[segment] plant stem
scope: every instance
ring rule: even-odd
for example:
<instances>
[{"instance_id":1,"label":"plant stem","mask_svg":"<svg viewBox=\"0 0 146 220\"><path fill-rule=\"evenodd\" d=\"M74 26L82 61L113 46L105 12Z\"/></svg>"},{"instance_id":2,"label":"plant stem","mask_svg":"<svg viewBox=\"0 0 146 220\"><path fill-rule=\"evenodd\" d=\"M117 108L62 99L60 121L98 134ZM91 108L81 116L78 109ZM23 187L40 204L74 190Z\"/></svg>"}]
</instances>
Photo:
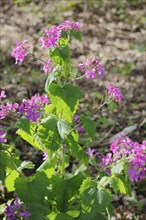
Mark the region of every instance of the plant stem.
<instances>
[{"instance_id":1,"label":"plant stem","mask_svg":"<svg viewBox=\"0 0 146 220\"><path fill-rule=\"evenodd\" d=\"M35 57L35 55L31 53L28 54L30 55L34 58L44 63L47 63L47 61L45 61L37 57Z\"/></svg>"},{"instance_id":2,"label":"plant stem","mask_svg":"<svg viewBox=\"0 0 146 220\"><path fill-rule=\"evenodd\" d=\"M64 146L65 145L61 144L61 150L62 164L62 176L64 176L65 172L65 151Z\"/></svg>"}]
</instances>

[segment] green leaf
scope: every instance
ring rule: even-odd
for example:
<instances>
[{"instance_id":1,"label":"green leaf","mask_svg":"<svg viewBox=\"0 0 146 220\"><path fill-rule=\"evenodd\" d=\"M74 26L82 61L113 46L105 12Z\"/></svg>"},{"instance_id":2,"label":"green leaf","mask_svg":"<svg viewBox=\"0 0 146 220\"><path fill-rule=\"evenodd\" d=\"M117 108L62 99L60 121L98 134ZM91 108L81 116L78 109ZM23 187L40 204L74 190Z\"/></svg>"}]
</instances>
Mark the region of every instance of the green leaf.
<instances>
[{"instance_id":1,"label":"green leaf","mask_svg":"<svg viewBox=\"0 0 146 220\"><path fill-rule=\"evenodd\" d=\"M89 214L82 214L80 218L80 220L107 220L107 218L104 214L99 213L95 214L94 216L92 216Z\"/></svg>"},{"instance_id":2,"label":"green leaf","mask_svg":"<svg viewBox=\"0 0 146 220\"><path fill-rule=\"evenodd\" d=\"M50 106L47 111L47 113L53 112L53 113L57 115L57 116L59 119L61 115L61 118L66 120L70 122L72 122L72 120L73 116L76 111L78 102L82 97L82 95L80 91L77 87L67 84L61 87L60 85L53 83L52 83L49 88L49 96L52 104Z\"/></svg>"},{"instance_id":3,"label":"green leaf","mask_svg":"<svg viewBox=\"0 0 146 220\"><path fill-rule=\"evenodd\" d=\"M57 121L56 117L52 114L53 115L50 115L46 118L42 120L40 124L38 126L37 133L44 147L51 150L55 150L59 148L58 147L60 143L60 136L58 132L57 125Z\"/></svg>"},{"instance_id":4,"label":"green leaf","mask_svg":"<svg viewBox=\"0 0 146 220\"><path fill-rule=\"evenodd\" d=\"M77 40L82 41L82 36L80 31L76 30L77 31L74 31L73 35Z\"/></svg>"},{"instance_id":5,"label":"green leaf","mask_svg":"<svg viewBox=\"0 0 146 220\"><path fill-rule=\"evenodd\" d=\"M71 210L66 213L70 216L70 217L74 219L78 217L79 217L80 213L80 211L78 210Z\"/></svg>"},{"instance_id":6,"label":"green leaf","mask_svg":"<svg viewBox=\"0 0 146 220\"><path fill-rule=\"evenodd\" d=\"M69 122L65 120L61 119L57 122L58 131L62 139L66 139L65 138L67 135L67 133L68 135L71 129L71 126Z\"/></svg>"},{"instance_id":7,"label":"green leaf","mask_svg":"<svg viewBox=\"0 0 146 220\"><path fill-rule=\"evenodd\" d=\"M82 95L78 87L67 84L61 87L57 84L52 84L50 87L49 92L51 96L57 96L59 97L70 107L71 111L74 111L75 107L77 103L82 97Z\"/></svg>"},{"instance_id":8,"label":"green leaf","mask_svg":"<svg viewBox=\"0 0 146 220\"><path fill-rule=\"evenodd\" d=\"M46 81L45 86L45 91L48 92L48 89L52 82L56 80L55 76L57 72L57 71L55 68L49 75Z\"/></svg>"},{"instance_id":9,"label":"green leaf","mask_svg":"<svg viewBox=\"0 0 146 220\"><path fill-rule=\"evenodd\" d=\"M111 204L109 204L109 205L106 209L108 215L108 219L110 220L111 218L115 213L115 209L113 205Z\"/></svg>"},{"instance_id":10,"label":"green leaf","mask_svg":"<svg viewBox=\"0 0 146 220\"><path fill-rule=\"evenodd\" d=\"M110 180L110 177L106 176L105 176L103 177L102 177L100 181L99 180L100 185L104 187L108 184L109 184Z\"/></svg>"},{"instance_id":11,"label":"green leaf","mask_svg":"<svg viewBox=\"0 0 146 220\"><path fill-rule=\"evenodd\" d=\"M35 202L29 205L29 210L27 210L31 213L30 214L29 220L43 220L45 218L46 220L45 216L47 216L51 211L49 207L50 206L46 204L42 204L36 203Z\"/></svg>"},{"instance_id":12,"label":"green leaf","mask_svg":"<svg viewBox=\"0 0 146 220\"><path fill-rule=\"evenodd\" d=\"M83 123L83 125L86 131L92 140L93 140L95 134L96 126L96 122L88 118L83 115L82 114L80 118Z\"/></svg>"},{"instance_id":13,"label":"green leaf","mask_svg":"<svg viewBox=\"0 0 146 220\"><path fill-rule=\"evenodd\" d=\"M33 169L35 165L36 164L34 164L30 161L23 161L20 166L19 168L18 166L17 170L20 172L24 169Z\"/></svg>"},{"instance_id":14,"label":"green leaf","mask_svg":"<svg viewBox=\"0 0 146 220\"><path fill-rule=\"evenodd\" d=\"M87 218L85 219L96 219L94 218L98 215L96 214L99 213L103 211L108 207L111 202L112 197L110 191L107 190L103 188L99 187L97 187L97 183L94 181L88 178L85 181L84 180L80 189L81 203L82 201L83 214L81 215Z\"/></svg>"},{"instance_id":15,"label":"green leaf","mask_svg":"<svg viewBox=\"0 0 146 220\"><path fill-rule=\"evenodd\" d=\"M12 170L10 174L5 178L5 186L9 192L11 192L15 190L14 184L16 179L19 175L19 174L16 170Z\"/></svg>"},{"instance_id":16,"label":"green leaf","mask_svg":"<svg viewBox=\"0 0 146 220\"><path fill-rule=\"evenodd\" d=\"M129 194L127 195L131 196L131 185L129 181L123 176L119 175L121 176L117 176L115 175L111 177L110 185L113 189L115 192L116 194L119 190L121 192L119 193L125 194Z\"/></svg>"},{"instance_id":17,"label":"green leaf","mask_svg":"<svg viewBox=\"0 0 146 220\"><path fill-rule=\"evenodd\" d=\"M111 170L112 172L116 174L120 174L122 170L123 172L124 169L124 164L126 163L122 162L118 162Z\"/></svg>"},{"instance_id":18,"label":"green leaf","mask_svg":"<svg viewBox=\"0 0 146 220\"><path fill-rule=\"evenodd\" d=\"M38 171L36 175L31 179L20 177L17 178L15 182L15 186L16 192L21 200L25 203L30 205L31 204L36 203L43 204L44 202L44 198L46 195L48 190L47 189L50 183L49 184L49 180L44 172L42 172Z\"/></svg>"},{"instance_id":19,"label":"green leaf","mask_svg":"<svg viewBox=\"0 0 146 220\"><path fill-rule=\"evenodd\" d=\"M19 128L16 133L23 139L33 146L38 148L42 150L42 148L37 138L36 139L35 131L36 127L36 123L34 122L30 123L28 119L27 118L23 118L23 120L20 120L20 124L18 121L17 126L18 124Z\"/></svg>"},{"instance_id":20,"label":"green leaf","mask_svg":"<svg viewBox=\"0 0 146 220\"><path fill-rule=\"evenodd\" d=\"M5 144L0 142L0 151L3 150L7 150L10 146L11 145Z\"/></svg>"},{"instance_id":21,"label":"green leaf","mask_svg":"<svg viewBox=\"0 0 146 220\"><path fill-rule=\"evenodd\" d=\"M87 167L88 163L88 157L85 151L78 143L79 142L76 142L72 135L68 135L68 137L66 141L66 144L70 151L70 154L81 162L85 164Z\"/></svg>"},{"instance_id":22,"label":"green leaf","mask_svg":"<svg viewBox=\"0 0 146 220\"><path fill-rule=\"evenodd\" d=\"M68 45L61 45L59 48L59 54L63 61L69 60L70 58L70 51Z\"/></svg>"},{"instance_id":23,"label":"green leaf","mask_svg":"<svg viewBox=\"0 0 146 220\"><path fill-rule=\"evenodd\" d=\"M60 46L53 49L50 53L50 57L53 62L61 66L63 66L64 63L69 62L70 58L70 51L68 45L64 44L60 45Z\"/></svg>"},{"instance_id":24,"label":"green leaf","mask_svg":"<svg viewBox=\"0 0 146 220\"><path fill-rule=\"evenodd\" d=\"M79 193L79 189L82 182L84 178L84 177L80 172L78 175L74 176L73 177L68 179L64 179L58 175L57 174L53 176L52 177L50 181L51 181L52 189L50 193L49 191L49 197L53 202L54 200L56 201L57 209L61 212L66 212L70 210L70 204L71 200L75 198ZM78 203L79 202L78 197L76 203Z\"/></svg>"},{"instance_id":25,"label":"green leaf","mask_svg":"<svg viewBox=\"0 0 146 220\"><path fill-rule=\"evenodd\" d=\"M81 187L80 188L80 194L83 194L84 192L85 191L90 188L90 187L95 186L95 181L94 183L90 177L87 177L82 183Z\"/></svg>"},{"instance_id":26,"label":"green leaf","mask_svg":"<svg viewBox=\"0 0 146 220\"><path fill-rule=\"evenodd\" d=\"M72 220L72 219L68 214L64 213L61 213L57 214L57 215L55 220Z\"/></svg>"},{"instance_id":27,"label":"green leaf","mask_svg":"<svg viewBox=\"0 0 146 220\"><path fill-rule=\"evenodd\" d=\"M25 117L23 116L17 121L16 126L17 126L21 129L27 133L31 135L30 130L30 123L31 125L30 121Z\"/></svg>"},{"instance_id":28,"label":"green leaf","mask_svg":"<svg viewBox=\"0 0 146 220\"><path fill-rule=\"evenodd\" d=\"M30 220L38 220L42 219L50 213L49 205L46 205L44 201L45 201L45 196L46 196L48 191L47 186L48 188L50 184L49 180L44 172L41 172L39 170L33 178L26 178L18 177L15 182L15 190L18 196L27 206L30 213Z\"/></svg>"},{"instance_id":29,"label":"green leaf","mask_svg":"<svg viewBox=\"0 0 146 220\"><path fill-rule=\"evenodd\" d=\"M2 182L3 184L5 179L7 173L7 176L12 170L16 169L17 166L20 166L20 160L15 157L14 155L10 155L5 152L1 151L0 152L0 179Z\"/></svg>"},{"instance_id":30,"label":"green leaf","mask_svg":"<svg viewBox=\"0 0 146 220\"><path fill-rule=\"evenodd\" d=\"M0 151L0 179L2 182L3 184L4 182L4 180L6 175L6 171L7 163L8 159L9 159L7 154L4 152Z\"/></svg>"}]
</instances>

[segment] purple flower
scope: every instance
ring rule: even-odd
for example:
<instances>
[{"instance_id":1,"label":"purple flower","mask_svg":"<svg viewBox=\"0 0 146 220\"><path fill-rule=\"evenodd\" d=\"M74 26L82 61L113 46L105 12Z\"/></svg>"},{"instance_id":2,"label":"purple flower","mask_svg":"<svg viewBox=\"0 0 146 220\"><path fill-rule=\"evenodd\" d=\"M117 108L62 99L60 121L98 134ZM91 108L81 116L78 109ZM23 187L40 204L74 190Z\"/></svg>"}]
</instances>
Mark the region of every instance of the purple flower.
<instances>
[{"instance_id":1,"label":"purple flower","mask_svg":"<svg viewBox=\"0 0 146 220\"><path fill-rule=\"evenodd\" d=\"M0 102L2 98L6 98L5 91L2 90L0 93Z\"/></svg>"},{"instance_id":2,"label":"purple flower","mask_svg":"<svg viewBox=\"0 0 146 220\"><path fill-rule=\"evenodd\" d=\"M130 181L134 182L135 180L137 183L138 179L138 172L137 168L132 168L134 169L129 168L128 171L130 178L129 176Z\"/></svg>"},{"instance_id":3,"label":"purple flower","mask_svg":"<svg viewBox=\"0 0 146 220\"><path fill-rule=\"evenodd\" d=\"M86 77L87 79L91 78L95 79L97 76L97 75L101 76L99 77L102 78L104 77L103 73L105 72L105 69L98 60L94 57L93 59L86 59L88 60L84 63L86 64L80 64L78 65L79 69L84 69L85 71Z\"/></svg>"},{"instance_id":4,"label":"purple flower","mask_svg":"<svg viewBox=\"0 0 146 220\"><path fill-rule=\"evenodd\" d=\"M85 129L81 126L77 126L77 129L80 134L84 134L85 133Z\"/></svg>"},{"instance_id":5,"label":"purple flower","mask_svg":"<svg viewBox=\"0 0 146 220\"><path fill-rule=\"evenodd\" d=\"M54 68L54 64L53 64L52 60L49 59L48 61L43 63L43 69L45 73L46 74L52 72L53 68Z\"/></svg>"},{"instance_id":6,"label":"purple flower","mask_svg":"<svg viewBox=\"0 0 146 220\"><path fill-rule=\"evenodd\" d=\"M2 129L2 125L0 125L0 140L1 143L5 143L7 140L5 138L6 134L4 130L1 130Z\"/></svg>"},{"instance_id":7,"label":"purple flower","mask_svg":"<svg viewBox=\"0 0 146 220\"><path fill-rule=\"evenodd\" d=\"M27 220L29 218L30 214L27 210L23 210L25 211L19 213L20 217L25 217L25 220Z\"/></svg>"},{"instance_id":8,"label":"purple flower","mask_svg":"<svg viewBox=\"0 0 146 220\"><path fill-rule=\"evenodd\" d=\"M73 118L76 123L80 123L80 117L76 114L74 114Z\"/></svg>"},{"instance_id":9,"label":"purple flower","mask_svg":"<svg viewBox=\"0 0 146 220\"><path fill-rule=\"evenodd\" d=\"M80 23L79 22L69 21L71 20L66 20L66 21L59 25L58 28L60 30L62 30L66 32L70 30L79 30L80 28Z\"/></svg>"},{"instance_id":10,"label":"purple flower","mask_svg":"<svg viewBox=\"0 0 146 220\"><path fill-rule=\"evenodd\" d=\"M110 85L106 85L107 91L108 89L108 94L111 95L116 102L121 103L122 102L123 96L120 89L114 86L109 84Z\"/></svg>"},{"instance_id":11,"label":"purple flower","mask_svg":"<svg viewBox=\"0 0 146 220\"><path fill-rule=\"evenodd\" d=\"M15 220L15 211L13 209L13 205L10 205L10 207L7 203L6 206L6 208L4 212L5 215L7 216L8 220Z\"/></svg>"},{"instance_id":12,"label":"purple flower","mask_svg":"<svg viewBox=\"0 0 146 220\"><path fill-rule=\"evenodd\" d=\"M96 152L96 150L91 148L87 148L89 149L86 151L86 155L87 154L91 157L93 157Z\"/></svg>"},{"instance_id":13,"label":"purple flower","mask_svg":"<svg viewBox=\"0 0 146 220\"><path fill-rule=\"evenodd\" d=\"M5 119L9 112L16 112L16 111L18 108L19 107L18 103L14 103L14 104L8 102L4 105L0 105L0 119Z\"/></svg>"},{"instance_id":14,"label":"purple flower","mask_svg":"<svg viewBox=\"0 0 146 220\"><path fill-rule=\"evenodd\" d=\"M61 36L61 30L56 26L54 25L52 26L48 29L44 29L44 36L39 39L39 41L42 45L42 47L47 49L51 47L55 47L57 46L57 42L58 40Z\"/></svg>"},{"instance_id":15,"label":"purple flower","mask_svg":"<svg viewBox=\"0 0 146 220\"><path fill-rule=\"evenodd\" d=\"M15 213L18 213L20 217L23 217L24 215L25 219L26 220L29 218L30 214L27 210L24 209L24 205L23 203L19 203L19 199L17 196L14 202L14 204L10 205L6 204L6 208L4 212L4 213L8 219L9 220L15 220L16 218Z\"/></svg>"},{"instance_id":16,"label":"purple flower","mask_svg":"<svg viewBox=\"0 0 146 220\"><path fill-rule=\"evenodd\" d=\"M44 162L45 161L48 160L48 153L46 152L44 152L43 157Z\"/></svg>"},{"instance_id":17,"label":"purple flower","mask_svg":"<svg viewBox=\"0 0 146 220\"><path fill-rule=\"evenodd\" d=\"M30 46L26 44L29 42L26 40L22 41L24 42L19 41L17 42L16 47L12 50L11 55L11 56L15 58L16 60L15 64L19 63L17 62L22 62L29 52L26 50L31 47Z\"/></svg>"},{"instance_id":18,"label":"purple flower","mask_svg":"<svg viewBox=\"0 0 146 220\"><path fill-rule=\"evenodd\" d=\"M49 104L49 100L48 100L47 96L41 96L37 94L37 95L32 96L30 100L24 99L22 101L21 105L19 107L19 112L21 113L25 113L27 117L30 121L31 122L35 122L39 120L41 115L41 111L45 105L45 104Z\"/></svg>"},{"instance_id":19,"label":"purple flower","mask_svg":"<svg viewBox=\"0 0 146 220\"><path fill-rule=\"evenodd\" d=\"M122 158L122 160L128 163L128 167L127 172L128 172L130 181L139 181L137 180L146 178L146 141L143 141L142 144L137 143L139 142L133 141L128 137L122 137L114 141L110 146L110 150L111 152L103 156L102 159L101 164L100 162L99 167L103 167L103 169L107 171L107 168L108 170L109 166L113 166L116 162L118 160Z\"/></svg>"}]
</instances>

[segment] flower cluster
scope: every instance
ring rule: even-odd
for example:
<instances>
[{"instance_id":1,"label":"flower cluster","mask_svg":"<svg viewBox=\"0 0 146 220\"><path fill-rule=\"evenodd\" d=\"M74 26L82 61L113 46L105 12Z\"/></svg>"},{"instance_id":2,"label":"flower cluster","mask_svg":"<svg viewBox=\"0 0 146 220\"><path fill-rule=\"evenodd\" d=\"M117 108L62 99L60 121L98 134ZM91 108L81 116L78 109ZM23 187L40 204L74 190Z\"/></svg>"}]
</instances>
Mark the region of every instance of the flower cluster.
<instances>
[{"instance_id":1,"label":"flower cluster","mask_svg":"<svg viewBox=\"0 0 146 220\"><path fill-rule=\"evenodd\" d=\"M114 86L109 84L110 85L106 85L107 91L108 89L108 94L111 95L116 102L121 103L122 102L123 96L120 89Z\"/></svg>"},{"instance_id":2,"label":"flower cluster","mask_svg":"<svg viewBox=\"0 0 146 220\"><path fill-rule=\"evenodd\" d=\"M8 102L5 104L0 105L0 119L5 119L8 114L8 113L12 112L16 112L17 108L18 110L19 104L18 103L14 103L14 104Z\"/></svg>"},{"instance_id":3,"label":"flower cluster","mask_svg":"<svg viewBox=\"0 0 146 220\"><path fill-rule=\"evenodd\" d=\"M77 127L77 129L80 134L84 134L85 132L85 130L82 126L78 125L78 124L82 123L81 122L79 117L76 113L73 118L75 123L77 124Z\"/></svg>"},{"instance_id":4,"label":"flower cluster","mask_svg":"<svg viewBox=\"0 0 146 220\"><path fill-rule=\"evenodd\" d=\"M64 30L62 31L68 32L70 30L79 30L80 28L80 23L79 22L69 21L71 20L67 20L58 26L59 30Z\"/></svg>"},{"instance_id":5,"label":"flower cluster","mask_svg":"<svg viewBox=\"0 0 146 220\"><path fill-rule=\"evenodd\" d=\"M43 70L45 73L46 74L52 72L52 71L54 67L54 62L53 64L52 60L48 59L50 60L47 60L47 62L44 62L43 65Z\"/></svg>"},{"instance_id":6,"label":"flower cluster","mask_svg":"<svg viewBox=\"0 0 146 220\"><path fill-rule=\"evenodd\" d=\"M4 143L8 140L5 139L6 134L4 130L2 129L2 125L0 125L0 143Z\"/></svg>"},{"instance_id":7,"label":"flower cluster","mask_svg":"<svg viewBox=\"0 0 146 220\"><path fill-rule=\"evenodd\" d=\"M27 210L24 209L23 205L24 205L23 203L19 203L19 200L17 196L16 198L13 205L10 205L6 204L6 208L4 213L8 219L9 220L15 220L16 218L15 214L16 214L18 213L20 217L25 217L25 220L27 220L29 218L30 214Z\"/></svg>"},{"instance_id":8,"label":"flower cluster","mask_svg":"<svg viewBox=\"0 0 146 220\"><path fill-rule=\"evenodd\" d=\"M110 148L111 152L103 156L102 159L101 164L100 162L99 167L101 167L105 170L107 171L109 167L117 161L117 160L122 159L128 163L128 168L127 170L129 175L129 179L132 181L139 181L137 180L146 178L146 141L143 141L141 145L137 142L133 141L129 138L127 137L123 138L121 137L110 145Z\"/></svg>"},{"instance_id":9,"label":"flower cluster","mask_svg":"<svg viewBox=\"0 0 146 220\"><path fill-rule=\"evenodd\" d=\"M17 62L22 62L29 52L26 50L31 47L27 44L29 42L26 40L22 41L24 42L19 41L17 42L16 47L12 50L11 55L13 57L14 57L16 61L15 64L19 63Z\"/></svg>"},{"instance_id":10,"label":"flower cluster","mask_svg":"<svg viewBox=\"0 0 146 220\"><path fill-rule=\"evenodd\" d=\"M68 32L70 30L76 30L80 29L80 25L79 22L69 21L68 20L63 23L57 26L55 25L52 26L48 29L45 28L44 31L44 36L39 39L39 41L42 45L42 47L47 49L53 47L57 47L57 42L62 35L62 30L66 32Z\"/></svg>"},{"instance_id":11,"label":"flower cluster","mask_svg":"<svg viewBox=\"0 0 146 220\"><path fill-rule=\"evenodd\" d=\"M102 79L104 77L103 73L105 72L105 69L98 60L94 57L93 59L86 59L88 60L84 63L86 64L80 64L78 65L79 69L84 69L85 71L86 77L87 79L92 78L96 79L95 78L97 77L97 73Z\"/></svg>"},{"instance_id":12,"label":"flower cluster","mask_svg":"<svg viewBox=\"0 0 146 220\"><path fill-rule=\"evenodd\" d=\"M41 115L41 108L42 110L44 106L49 103L49 101L47 97L48 96L41 96L37 94L37 95L32 96L30 100L24 99L22 101L21 105L19 107L19 112L21 113L25 113L27 117L30 121L31 122L35 122L39 120Z\"/></svg>"},{"instance_id":13,"label":"flower cluster","mask_svg":"<svg viewBox=\"0 0 146 220\"><path fill-rule=\"evenodd\" d=\"M39 39L39 41L42 45L43 49L44 48L56 47L57 46L57 42L58 40L61 36L61 32L58 28L58 27L54 25L52 26L48 29L44 29L44 36Z\"/></svg>"}]
</instances>

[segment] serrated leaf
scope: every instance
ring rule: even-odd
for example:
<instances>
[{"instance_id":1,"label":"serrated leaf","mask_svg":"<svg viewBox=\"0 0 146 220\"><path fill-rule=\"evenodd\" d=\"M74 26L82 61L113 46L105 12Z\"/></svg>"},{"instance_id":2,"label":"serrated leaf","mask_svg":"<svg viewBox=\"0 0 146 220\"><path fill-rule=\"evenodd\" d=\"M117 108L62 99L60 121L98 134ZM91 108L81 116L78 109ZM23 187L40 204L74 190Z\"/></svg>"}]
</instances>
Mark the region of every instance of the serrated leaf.
<instances>
[{"instance_id":1,"label":"serrated leaf","mask_svg":"<svg viewBox=\"0 0 146 220\"><path fill-rule=\"evenodd\" d=\"M27 204L31 204L36 203L43 204L44 200L45 195L46 197L47 192L47 188L49 185L49 180L44 172L42 172L38 171L36 175L31 179L20 177L17 178L15 182L15 186L16 192L21 200L25 203Z\"/></svg>"},{"instance_id":2,"label":"serrated leaf","mask_svg":"<svg viewBox=\"0 0 146 220\"><path fill-rule=\"evenodd\" d=\"M20 165L20 160L15 157L14 155L10 155L2 151L0 151L0 179L2 182L3 184L7 173L7 176L12 170L16 169L16 167Z\"/></svg>"},{"instance_id":3,"label":"serrated leaf","mask_svg":"<svg viewBox=\"0 0 146 220\"><path fill-rule=\"evenodd\" d=\"M83 123L83 126L88 134L92 140L93 140L95 133L97 123L94 121L88 118L83 115L82 114L80 118Z\"/></svg>"},{"instance_id":4,"label":"serrated leaf","mask_svg":"<svg viewBox=\"0 0 146 220\"><path fill-rule=\"evenodd\" d=\"M77 87L70 85L67 84L61 87L60 85L52 83L49 88L49 96L52 104L49 107L46 112L49 113L54 113L59 119L61 114L61 118L68 121L68 122L72 122L72 120L73 116L76 111L78 103L78 102L82 97L82 95L80 91Z\"/></svg>"},{"instance_id":5,"label":"serrated leaf","mask_svg":"<svg viewBox=\"0 0 146 220\"><path fill-rule=\"evenodd\" d=\"M90 177L87 177L82 183L81 187L80 188L80 194L83 194L84 192L85 191L91 187L95 186L95 182L93 181L92 180Z\"/></svg>"},{"instance_id":6,"label":"serrated leaf","mask_svg":"<svg viewBox=\"0 0 146 220\"><path fill-rule=\"evenodd\" d=\"M12 170L10 174L5 178L5 186L9 192L11 192L15 190L14 183L15 185L15 181L19 175L19 174L16 170Z\"/></svg>"},{"instance_id":7,"label":"serrated leaf","mask_svg":"<svg viewBox=\"0 0 146 220\"><path fill-rule=\"evenodd\" d=\"M35 136L35 133L36 123L32 122L34 123L30 123L29 121L29 125L27 121L27 126L28 124L27 129L26 126L20 126L20 130L19 128L16 133L17 134L23 139L33 146L38 148L42 150L42 146L41 148L40 144Z\"/></svg>"},{"instance_id":8,"label":"serrated leaf","mask_svg":"<svg viewBox=\"0 0 146 220\"><path fill-rule=\"evenodd\" d=\"M50 87L49 91L50 95L54 96L58 96L59 97L70 107L71 111L74 111L75 106L78 100L79 101L82 97L82 95L78 87L67 84L61 87L57 84L52 84Z\"/></svg>"},{"instance_id":9,"label":"serrated leaf","mask_svg":"<svg viewBox=\"0 0 146 220\"><path fill-rule=\"evenodd\" d=\"M80 189L81 200L83 209L84 210L82 215L87 217L88 215L88 219L94 219L97 214L103 211L108 207L111 202L112 197L110 191L107 190L103 188L99 187L97 187L97 183L94 181L88 178L83 183Z\"/></svg>"},{"instance_id":10,"label":"serrated leaf","mask_svg":"<svg viewBox=\"0 0 146 220\"><path fill-rule=\"evenodd\" d=\"M55 200L57 204L57 209L61 212L65 212L70 210L70 203L71 199L75 197L79 192L79 189L82 182L84 178L84 177L80 172L79 174L68 179L64 179L58 175L56 175L52 176L51 180L52 189L50 193L49 191L49 195L50 199ZM78 202L78 198L77 201L75 202Z\"/></svg>"},{"instance_id":11,"label":"serrated leaf","mask_svg":"<svg viewBox=\"0 0 146 220\"><path fill-rule=\"evenodd\" d=\"M58 131L62 139L66 139L65 138L67 135L67 133L68 135L71 129L71 126L69 122L65 120L61 119L60 120L59 119L57 123Z\"/></svg>"}]
</instances>

